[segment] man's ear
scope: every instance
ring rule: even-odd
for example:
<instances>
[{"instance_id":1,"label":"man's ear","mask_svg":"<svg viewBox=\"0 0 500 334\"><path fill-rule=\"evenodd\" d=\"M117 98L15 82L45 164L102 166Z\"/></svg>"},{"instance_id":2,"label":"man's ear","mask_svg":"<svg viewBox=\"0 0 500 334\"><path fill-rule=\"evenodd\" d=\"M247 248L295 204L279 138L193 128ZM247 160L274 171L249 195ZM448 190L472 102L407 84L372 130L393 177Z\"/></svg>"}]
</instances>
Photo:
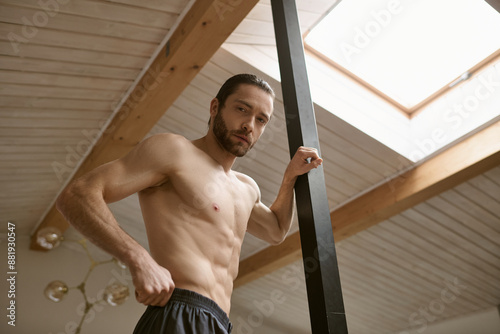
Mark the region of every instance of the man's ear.
<instances>
[{"instance_id":1,"label":"man's ear","mask_svg":"<svg viewBox=\"0 0 500 334\"><path fill-rule=\"evenodd\" d=\"M213 98L211 101L210 106L210 116L213 117L217 114L219 107L219 102L217 98Z\"/></svg>"}]
</instances>

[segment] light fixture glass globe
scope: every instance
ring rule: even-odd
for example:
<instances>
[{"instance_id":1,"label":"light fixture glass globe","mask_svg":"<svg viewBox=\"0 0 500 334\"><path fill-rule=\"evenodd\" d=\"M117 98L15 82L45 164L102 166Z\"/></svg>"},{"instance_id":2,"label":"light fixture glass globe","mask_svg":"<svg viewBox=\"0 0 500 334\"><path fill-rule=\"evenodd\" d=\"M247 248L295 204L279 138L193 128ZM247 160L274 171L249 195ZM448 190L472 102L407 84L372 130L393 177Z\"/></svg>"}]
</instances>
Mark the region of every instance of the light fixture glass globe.
<instances>
[{"instance_id":1,"label":"light fixture glass globe","mask_svg":"<svg viewBox=\"0 0 500 334\"><path fill-rule=\"evenodd\" d=\"M103 298L109 305L114 306L120 305L124 303L127 299L129 295L129 290L128 286L118 283L115 283L108 285L105 290L103 296Z\"/></svg>"},{"instance_id":2,"label":"light fixture glass globe","mask_svg":"<svg viewBox=\"0 0 500 334\"><path fill-rule=\"evenodd\" d=\"M68 287L67 286L64 282L56 280L49 283L46 287L44 291L44 295L49 299L55 302L57 302L61 301L68 291Z\"/></svg>"},{"instance_id":3,"label":"light fixture glass globe","mask_svg":"<svg viewBox=\"0 0 500 334\"><path fill-rule=\"evenodd\" d=\"M50 227L45 227L39 230L37 234L36 239L37 243L43 248L49 250L53 249L59 246L60 243L62 239L62 232L57 228L49 226Z\"/></svg>"},{"instance_id":4,"label":"light fixture glass globe","mask_svg":"<svg viewBox=\"0 0 500 334\"><path fill-rule=\"evenodd\" d=\"M113 260L117 265L119 267L122 269L127 269L127 268L126 264L116 258L113 258Z\"/></svg>"}]
</instances>

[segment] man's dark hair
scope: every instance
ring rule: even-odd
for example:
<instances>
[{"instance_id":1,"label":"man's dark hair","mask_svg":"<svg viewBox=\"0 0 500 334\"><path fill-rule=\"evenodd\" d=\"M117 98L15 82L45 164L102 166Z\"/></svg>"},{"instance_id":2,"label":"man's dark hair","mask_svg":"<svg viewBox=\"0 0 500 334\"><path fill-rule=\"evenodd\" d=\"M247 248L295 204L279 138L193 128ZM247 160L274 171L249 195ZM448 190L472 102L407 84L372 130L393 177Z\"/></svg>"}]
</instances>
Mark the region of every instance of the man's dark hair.
<instances>
[{"instance_id":1,"label":"man's dark hair","mask_svg":"<svg viewBox=\"0 0 500 334\"><path fill-rule=\"evenodd\" d=\"M219 103L219 110L224 106L228 96L234 93L241 84L246 84L253 85L261 89L273 97L274 100L275 94L273 90L269 84L264 80L259 78L255 75L251 74L237 74L230 78L222 85L217 94L216 97ZM210 126L210 118L208 123Z\"/></svg>"}]
</instances>

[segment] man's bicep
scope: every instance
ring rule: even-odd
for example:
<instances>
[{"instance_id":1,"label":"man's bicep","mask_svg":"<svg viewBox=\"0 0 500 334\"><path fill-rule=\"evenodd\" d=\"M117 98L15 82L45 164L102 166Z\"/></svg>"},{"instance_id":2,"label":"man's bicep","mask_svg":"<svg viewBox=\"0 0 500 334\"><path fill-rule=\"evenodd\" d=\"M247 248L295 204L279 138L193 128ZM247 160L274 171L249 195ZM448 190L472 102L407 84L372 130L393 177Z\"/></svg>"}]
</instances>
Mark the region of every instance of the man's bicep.
<instances>
[{"instance_id":1,"label":"man's bicep","mask_svg":"<svg viewBox=\"0 0 500 334\"><path fill-rule=\"evenodd\" d=\"M115 202L127 197L144 189L157 185L166 180L169 168L172 168L162 160L161 156L157 151L156 145L150 141L146 141L141 143L123 158L110 162L99 167L89 174L89 181L102 190L104 200L108 203Z\"/></svg>"},{"instance_id":2,"label":"man's bicep","mask_svg":"<svg viewBox=\"0 0 500 334\"><path fill-rule=\"evenodd\" d=\"M100 167L94 171L95 175L91 176L90 181L95 184L98 188L102 189L102 194L105 202L110 203L118 201L153 185L155 179L160 179L159 175L155 178L153 174L158 174L148 170L141 171L124 163L124 160L116 160Z\"/></svg>"},{"instance_id":3,"label":"man's bicep","mask_svg":"<svg viewBox=\"0 0 500 334\"><path fill-rule=\"evenodd\" d=\"M259 201L255 206L250 217L249 222L247 228L247 232L260 239L268 242L271 244L275 244L276 237L279 231L279 224L277 219L274 213L265 205Z\"/></svg>"}]
</instances>

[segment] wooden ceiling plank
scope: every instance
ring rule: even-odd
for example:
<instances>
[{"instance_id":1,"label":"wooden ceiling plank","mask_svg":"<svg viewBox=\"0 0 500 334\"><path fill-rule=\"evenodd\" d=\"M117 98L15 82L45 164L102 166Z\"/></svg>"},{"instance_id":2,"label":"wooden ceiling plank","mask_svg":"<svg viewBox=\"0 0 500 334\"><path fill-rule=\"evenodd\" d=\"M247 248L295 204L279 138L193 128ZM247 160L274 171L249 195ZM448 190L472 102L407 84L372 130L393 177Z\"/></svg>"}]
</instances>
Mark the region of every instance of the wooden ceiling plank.
<instances>
[{"instance_id":1,"label":"wooden ceiling plank","mask_svg":"<svg viewBox=\"0 0 500 334\"><path fill-rule=\"evenodd\" d=\"M137 57L148 57L155 49L156 43L152 42L134 41L112 37L102 36L98 36L80 33L45 29L40 29L36 35L36 43L39 45L50 46L77 50L82 49L99 52L133 55ZM23 33L25 26L17 24L3 23L0 27L0 34L3 36L9 36L9 34L14 34L14 36L24 36ZM23 44L11 43L16 55L20 50Z\"/></svg>"},{"instance_id":2,"label":"wooden ceiling plank","mask_svg":"<svg viewBox=\"0 0 500 334\"><path fill-rule=\"evenodd\" d=\"M98 110L103 111L111 109L109 101L82 100L70 99L33 98L31 97L19 97L3 96L0 100L0 110L13 110L33 108L37 110L46 110L61 111L67 110L94 111ZM4 135L3 131L1 135Z\"/></svg>"},{"instance_id":3,"label":"wooden ceiling plank","mask_svg":"<svg viewBox=\"0 0 500 334\"><path fill-rule=\"evenodd\" d=\"M492 288L498 290L493 287L488 287L487 279L484 279L484 284L479 284L475 287L474 283L483 280L477 277L477 272L468 267L462 262L450 255L448 261L443 261L441 254L450 254L443 250L435 252L429 250L429 247L423 248L415 242L418 237L411 237L415 234L409 234L406 240L397 232L398 225L394 224L394 226L388 226L386 224L384 229L378 229L376 235L382 237L378 240L383 240L391 244L392 249L400 247L403 252L398 252L397 258L401 260L397 262L411 262L414 267L418 267L420 272L428 271L428 276L434 275L441 280L446 279L451 280L458 276L463 284L467 285L469 294L452 306L454 308L465 302L465 304L490 298ZM494 282L496 276L491 278ZM447 278L448 274L452 276ZM477 299L476 296L482 296ZM372 237L369 234L368 238Z\"/></svg>"},{"instance_id":4,"label":"wooden ceiling plank","mask_svg":"<svg viewBox=\"0 0 500 334\"><path fill-rule=\"evenodd\" d=\"M435 266L430 262L422 263L415 254L415 252L403 249L391 244L386 248L384 243L386 240L377 236L375 233L362 234L362 243L367 251L373 250L373 254L378 258L385 258L387 262L391 262L397 265L397 275L401 272L405 272L412 276L418 277L429 283L421 286L426 286L429 292L442 290L443 281L452 281L459 275L455 272L446 270L440 265ZM461 296L461 301L452 307L453 309L465 301L464 305L475 305L479 307L481 302L477 297L478 292L477 288L469 284L463 276L459 276L461 282L467 285L468 294ZM489 302L493 302L493 297L486 297L490 299ZM384 245L383 249L379 245Z\"/></svg>"},{"instance_id":5,"label":"wooden ceiling plank","mask_svg":"<svg viewBox=\"0 0 500 334\"><path fill-rule=\"evenodd\" d=\"M356 287L360 287L364 290L358 295L368 295L370 299L380 299L393 305L393 307L387 307L395 311L403 309L407 305L409 300L419 300L423 301L432 299L432 296L428 295L424 292L411 289L416 285L410 280L414 278L401 270L392 270L386 266L383 259L377 258L374 255L368 259L362 249L360 253L345 252L342 256L339 253L339 264L342 268L342 272L341 279L345 278L351 281L356 281ZM344 288L347 290L353 289L349 284ZM364 277L370 279L358 279ZM405 295L405 299L400 297Z\"/></svg>"},{"instance_id":6,"label":"wooden ceiling plank","mask_svg":"<svg viewBox=\"0 0 500 334\"><path fill-rule=\"evenodd\" d=\"M109 116L109 112L100 110L86 111L85 118L82 117L82 113L76 110L55 110L49 109L45 110L41 109L34 110L26 108L4 108L0 110L0 118L26 119L28 121L33 118L46 119L55 119L59 120L60 119L77 120L98 121L103 119ZM0 73L1 76L1 70Z\"/></svg>"},{"instance_id":7,"label":"wooden ceiling plank","mask_svg":"<svg viewBox=\"0 0 500 334\"><path fill-rule=\"evenodd\" d=\"M454 231L452 226L458 223L453 221L446 224L442 224L440 217L431 216L434 212L427 204L420 209L410 209L392 219L397 225L403 225L406 230L412 235L425 235L426 249L434 249L437 251L441 250L440 257L450 256L461 263L464 266L470 266L474 267L474 273L483 275L480 277L488 276L499 277L500 273L487 258L483 258L485 251ZM450 263L454 262L449 259L445 259ZM492 254L485 253L489 256Z\"/></svg>"},{"instance_id":8,"label":"wooden ceiling plank","mask_svg":"<svg viewBox=\"0 0 500 334\"><path fill-rule=\"evenodd\" d=\"M483 176L484 177L478 177L471 180L465 185L459 188L458 191L462 193L462 195L469 197L472 202L491 213L492 217L485 220L491 227L496 229L500 234L500 226L497 224L500 220L500 199L498 199L498 194L500 194L500 186L496 186L496 189L489 190L483 186L485 184L491 188L495 185Z\"/></svg>"},{"instance_id":9,"label":"wooden ceiling plank","mask_svg":"<svg viewBox=\"0 0 500 334\"><path fill-rule=\"evenodd\" d=\"M91 96L88 100L113 101L118 100L120 96L120 92L111 90L88 88L58 87L44 85L22 84L10 84L0 86L0 96L23 97L34 97L75 99L85 99Z\"/></svg>"},{"instance_id":10,"label":"wooden ceiling plank","mask_svg":"<svg viewBox=\"0 0 500 334\"><path fill-rule=\"evenodd\" d=\"M118 91L122 92L128 88L132 84L132 80L122 80L91 77L79 77L78 80L74 80L71 76L42 73L19 72L0 69L0 83L13 84L22 84L41 85L55 87L65 87L89 89L101 89L111 91ZM31 112L36 113L36 111L32 111Z\"/></svg>"},{"instance_id":11,"label":"wooden ceiling plank","mask_svg":"<svg viewBox=\"0 0 500 334\"><path fill-rule=\"evenodd\" d=\"M500 234L500 224L497 223L500 221L500 204L492 198L487 195L479 189L478 189L467 182L456 188L452 196L454 196L453 200L458 200L462 208L473 215L474 219L481 221L495 231L495 234Z\"/></svg>"},{"instance_id":12,"label":"wooden ceiling plank","mask_svg":"<svg viewBox=\"0 0 500 334\"><path fill-rule=\"evenodd\" d=\"M137 56L128 54L125 50L121 53L106 52L95 50L59 47L61 46L47 45L24 44L16 50L10 46L10 42L0 40L0 54L15 57L19 57L23 59L28 59L32 62L39 60L52 61L56 61L68 63L72 66L85 65L103 66L121 69L134 70L138 73L143 67L150 57L144 56Z\"/></svg>"},{"instance_id":13,"label":"wooden ceiling plank","mask_svg":"<svg viewBox=\"0 0 500 334\"><path fill-rule=\"evenodd\" d=\"M369 277L373 282L372 286L377 286L377 291L373 291L371 295L378 294L380 289L384 286L392 291L391 295L393 294L400 297L403 295L407 298L411 298L413 302L417 303L432 299L432 293L430 293L434 287L427 281L401 268L395 263L385 260L376 253L366 249L364 245L359 246L359 242L350 244L344 248L341 257L339 254L339 263L341 267L346 267L348 270L355 267L358 272L355 276L344 276L349 277ZM414 291L414 286L421 286L425 288L420 291ZM343 269L341 278L345 275ZM401 302L405 303L408 302L404 300ZM349 284L347 288L351 289Z\"/></svg>"},{"instance_id":14,"label":"wooden ceiling plank","mask_svg":"<svg viewBox=\"0 0 500 334\"><path fill-rule=\"evenodd\" d=\"M73 63L56 60L34 59L30 58L12 57L0 55L0 62L2 70L16 71L16 73L23 72L28 72L34 75L39 73L64 75L68 76L91 77L115 80L128 80L133 81L137 76L137 69L113 67L102 65L98 65L78 63Z\"/></svg>"},{"instance_id":15,"label":"wooden ceiling plank","mask_svg":"<svg viewBox=\"0 0 500 334\"><path fill-rule=\"evenodd\" d=\"M156 43L164 37L170 27L166 26L160 28L143 26L124 22L116 22L110 23L111 16L109 19L86 17L77 15L62 13L58 9L57 15L53 15L47 23L46 28L53 30L58 30L81 33L83 30L86 34L113 37L139 41ZM24 22L18 19L23 17L32 18L36 10L40 10L41 8L20 7L9 5L4 5L3 2L0 6L0 21L6 23L19 24Z\"/></svg>"},{"instance_id":16,"label":"wooden ceiling plank","mask_svg":"<svg viewBox=\"0 0 500 334\"><path fill-rule=\"evenodd\" d=\"M460 225L468 239L479 245L484 249L493 254L500 254L500 233L496 231L485 223L484 222L487 218L482 217L478 218L474 211L474 208L469 206L471 201L461 196L456 196L457 192L450 191L432 199L429 203L448 215Z\"/></svg>"},{"instance_id":17,"label":"wooden ceiling plank","mask_svg":"<svg viewBox=\"0 0 500 334\"><path fill-rule=\"evenodd\" d=\"M149 9L143 7L133 6L135 7L106 2L86 1L66 1L66 3L59 5L55 8L47 7L49 11L73 15L80 17L85 17L99 19L109 22L114 22L125 23L146 27L150 27L163 29L173 25L178 14ZM39 0L25 0L21 1L15 0L2 0L2 5L9 5L19 7L24 7L39 11L41 6ZM207 1L207 3L213 3L213 1ZM218 1L226 3L227 1Z\"/></svg>"},{"instance_id":18,"label":"wooden ceiling plank","mask_svg":"<svg viewBox=\"0 0 500 334\"><path fill-rule=\"evenodd\" d=\"M500 165L500 120L409 171L368 192L334 211L331 212L333 231L336 242L343 240L404 211L495 167ZM235 287L240 286L291 263L301 258L300 244L296 232L287 238L294 238L289 241L285 240L281 245L267 248L240 262L240 273L235 282Z\"/></svg>"},{"instance_id":19,"label":"wooden ceiling plank","mask_svg":"<svg viewBox=\"0 0 500 334\"><path fill-rule=\"evenodd\" d=\"M219 48L222 44L258 1L257 0L245 1L214 0L195 2L169 40L144 74L137 85L95 145L74 176L75 179L102 164L122 156L131 150L154 126L185 88ZM48 226L56 227L63 231L67 230L68 224L53 204L32 236L31 249L42 250L36 243L36 232L42 228Z\"/></svg>"},{"instance_id":20,"label":"wooden ceiling plank","mask_svg":"<svg viewBox=\"0 0 500 334\"><path fill-rule=\"evenodd\" d=\"M139 2L135 0L108 0L108 2L124 5L132 6L137 7L141 7L158 11L177 13L181 11L184 7L188 1L186 0L169 0L168 2L163 0L150 0L142 2Z\"/></svg>"}]
</instances>

